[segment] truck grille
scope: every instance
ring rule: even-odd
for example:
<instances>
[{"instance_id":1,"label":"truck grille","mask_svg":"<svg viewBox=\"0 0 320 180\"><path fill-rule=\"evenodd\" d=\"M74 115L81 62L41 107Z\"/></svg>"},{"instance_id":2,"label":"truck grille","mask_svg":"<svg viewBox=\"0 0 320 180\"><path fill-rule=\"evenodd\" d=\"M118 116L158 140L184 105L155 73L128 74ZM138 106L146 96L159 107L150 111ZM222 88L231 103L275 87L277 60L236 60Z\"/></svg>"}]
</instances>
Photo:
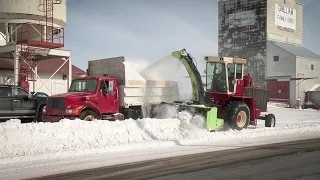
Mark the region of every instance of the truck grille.
<instances>
[{"instance_id":1,"label":"truck grille","mask_svg":"<svg viewBox=\"0 0 320 180\"><path fill-rule=\"evenodd\" d=\"M47 109L50 110L64 110L65 108L65 98L61 97L49 97L47 100Z\"/></svg>"}]
</instances>

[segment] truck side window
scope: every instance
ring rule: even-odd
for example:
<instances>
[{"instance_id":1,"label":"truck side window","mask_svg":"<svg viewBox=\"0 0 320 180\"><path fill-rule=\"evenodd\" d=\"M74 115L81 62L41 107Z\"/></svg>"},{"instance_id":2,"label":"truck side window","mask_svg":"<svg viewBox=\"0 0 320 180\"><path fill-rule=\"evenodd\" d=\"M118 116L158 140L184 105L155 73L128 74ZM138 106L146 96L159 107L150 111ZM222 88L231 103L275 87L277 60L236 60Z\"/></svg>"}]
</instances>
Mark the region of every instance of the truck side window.
<instances>
[{"instance_id":1,"label":"truck side window","mask_svg":"<svg viewBox=\"0 0 320 180\"><path fill-rule=\"evenodd\" d=\"M0 97L8 97L9 96L9 92L7 87L0 87Z\"/></svg>"},{"instance_id":2,"label":"truck side window","mask_svg":"<svg viewBox=\"0 0 320 180\"><path fill-rule=\"evenodd\" d=\"M27 92L24 90L20 88L16 87L12 87L12 96L28 96L28 92Z\"/></svg>"},{"instance_id":3,"label":"truck side window","mask_svg":"<svg viewBox=\"0 0 320 180\"><path fill-rule=\"evenodd\" d=\"M102 82L101 80L100 89L101 90L102 90L106 88L108 88L109 84L108 86L108 81L103 80Z\"/></svg>"},{"instance_id":4,"label":"truck side window","mask_svg":"<svg viewBox=\"0 0 320 180\"><path fill-rule=\"evenodd\" d=\"M113 91L114 89L114 81L112 80L110 80L108 85L109 85L108 89L109 91Z\"/></svg>"}]
</instances>

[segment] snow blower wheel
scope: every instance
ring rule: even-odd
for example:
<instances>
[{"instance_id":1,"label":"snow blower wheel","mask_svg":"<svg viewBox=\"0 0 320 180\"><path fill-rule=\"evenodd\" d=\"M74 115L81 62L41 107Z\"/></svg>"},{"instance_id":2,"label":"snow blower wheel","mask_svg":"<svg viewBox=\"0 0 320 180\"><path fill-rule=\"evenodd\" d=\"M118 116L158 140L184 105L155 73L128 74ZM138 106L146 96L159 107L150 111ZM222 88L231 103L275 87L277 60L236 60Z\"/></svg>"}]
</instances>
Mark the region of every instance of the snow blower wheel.
<instances>
[{"instance_id":1,"label":"snow blower wheel","mask_svg":"<svg viewBox=\"0 0 320 180\"><path fill-rule=\"evenodd\" d=\"M276 119L275 120L275 115L271 114L267 114L269 115L266 115L265 123L265 127L275 127Z\"/></svg>"},{"instance_id":2,"label":"snow blower wheel","mask_svg":"<svg viewBox=\"0 0 320 180\"><path fill-rule=\"evenodd\" d=\"M230 102L226 109L225 114L225 122L227 122L230 126L232 129L241 130L247 128L248 124L249 126L250 116L250 111L246 103L245 103L241 101L232 101L234 102Z\"/></svg>"}]
</instances>

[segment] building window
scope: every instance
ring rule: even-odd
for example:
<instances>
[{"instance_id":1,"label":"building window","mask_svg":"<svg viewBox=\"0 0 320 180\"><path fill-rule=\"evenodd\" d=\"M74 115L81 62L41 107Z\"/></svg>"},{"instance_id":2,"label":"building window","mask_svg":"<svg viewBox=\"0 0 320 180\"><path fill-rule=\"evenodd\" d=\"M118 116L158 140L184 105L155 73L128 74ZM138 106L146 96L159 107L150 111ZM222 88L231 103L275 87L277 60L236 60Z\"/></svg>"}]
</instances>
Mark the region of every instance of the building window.
<instances>
[{"instance_id":1,"label":"building window","mask_svg":"<svg viewBox=\"0 0 320 180\"><path fill-rule=\"evenodd\" d=\"M274 56L274 62L275 62L279 61L279 56Z\"/></svg>"},{"instance_id":2,"label":"building window","mask_svg":"<svg viewBox=\"0 0 320 180\"><path fill-rule=\"evenodd\" d=\"M311 70L314 70L314 66L315 65L311 64Z\"/></svg>"}]
</instances>

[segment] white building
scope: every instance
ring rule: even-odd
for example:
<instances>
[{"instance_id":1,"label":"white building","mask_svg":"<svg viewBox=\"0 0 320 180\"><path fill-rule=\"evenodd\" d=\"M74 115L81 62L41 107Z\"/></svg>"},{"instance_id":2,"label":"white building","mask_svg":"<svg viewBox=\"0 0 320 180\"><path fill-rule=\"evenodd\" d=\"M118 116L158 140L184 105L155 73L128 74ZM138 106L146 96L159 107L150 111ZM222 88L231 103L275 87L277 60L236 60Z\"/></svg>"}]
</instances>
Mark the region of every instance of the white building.
<instances>
[{"instance_id":1,"label":"white building","mask_svg":"<svg viewBox=\"0 0 320 180\"><path fill-rule=\"evenodd\" d=\"M316 84L320 84L320 55L317 54L301 46L273 41L268 41L267 46L267 78L265 78L269 80L269 88L271 92L273 97L277 97L281 100L289 99L290 105L293 106L297 104L296 100L299 99L302 101L304 97L304 92L312 88Z\"/></svg>"},{"instance_id":2,"label":"white building","mask_svg":"<svg viewBox=\"0 0 320 180\"><path fill-rule=\"evenodd\" d=\"M320 79L316 78L320 76L320 56L317 54L303 47L303 5L295 0L219 0L219 56L236 56L246 58L248 61L245 71L252 74L255 85L266 86L269 88L269 99L276 101L281 101L286 102L292 106L296 105L298 99L303 99L304 94L303 92L311 88L316 84L320 84Z\"/></svg>"},{"instance_id":3,"label":"white building","mask_svg":"<svg viewBox=\"0 0 320 180\"><path fill-rule=\"evenodd\" d=\"M68 88L67 78L68 72L68 64L66 63L59 69L60 66L64 63L64 59L54 59L48 60L40 61L37 67L38 74L41 79L37 79L37 81L29 81L29 91L37 91L44 92L50 95L67 92ZM0 84L9 84L13 86L14 82L13 73L14 75L13 66L13 59L0 59ZM82 70L75 66L72 66L73 78L86 75L86 72ZM34 88L34 83L36 84L35 88ZM55 75L53 74L57 71ZM52 76L51 80L49 78Z\"/></svg>"}]
</instances>

